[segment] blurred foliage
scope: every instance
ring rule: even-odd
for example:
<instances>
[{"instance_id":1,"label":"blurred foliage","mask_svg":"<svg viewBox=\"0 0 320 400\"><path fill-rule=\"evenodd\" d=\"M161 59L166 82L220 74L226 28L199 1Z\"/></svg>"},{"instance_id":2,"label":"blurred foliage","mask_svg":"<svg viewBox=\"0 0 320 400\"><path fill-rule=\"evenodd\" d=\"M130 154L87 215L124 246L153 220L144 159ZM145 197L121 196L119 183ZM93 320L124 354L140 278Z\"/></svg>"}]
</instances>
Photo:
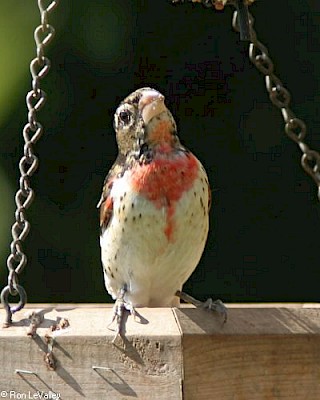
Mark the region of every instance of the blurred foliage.
<instances>
[{"instance_id":1,"label":"blurred foliage","mask_svg":"<svg viewBox=\"0 0 320 400\"><path fill-rule=\"evenodd\" d=\"M24 2L16 3L14 7L12 2L6 1L1 3L0 24L0 45L1 53L0 74L0 117L2 152L1 150L3 160L10 158L14 155L4 151L6 146L4 142L9 141L12 133L5 129L8 119L13 117L18 102L17 100L21 93L21 87L25 81L28 73L28 64L30 59L30 55L34 49L32 34L37 18L35 11L36 7L31 7ZM8 238L10 231L10 226L13 220L14 214L14 204L13 200L14 192L14 188L4 169L0 167L0 185L1 201L0 224L0 257L2 264L8 250ZM1 281L2 283L7 272L5 268L1 268ZM14 27L20 27L16 30Z\"/></svg>"},{"instance_id":2,"label":"blurred foliage","mask_svg":"<svg viewBox=\"0 0 320 400\"><path fill-rule=\"evenodd\" d=\"M33 30L40 17L36 13L37 7L35 2L17 2L3 1L1 4L0 27L0 39L1 57L2 61L0 64L0 83L1 87L0 96L0 123L2 127L9 115L17 105L17 99L21 94L21 85L25 82L28 72L28 66L31 56L34 52Z\"/></svg>"},{"instance_id":3,"label":"blurred foliage","mask_svg":"<svg viewBox=\"0 0 320 400\"><path fill-rule=\"evenodd\" d=\"M45 135L35 146L40 158L40 168L30 182L37 196L28 213L31 224L31 232L25 244L29 262L20 279L28 293L30 302L102 302L110 300L104 289L98 242L98 221L96 207L104 177L116 155L116 146L112 125L113 113L119 102L131 91L140 86L154 86L165 94L167 103L177 119L181 139L199 157L206 167L214 191L210 234L205 252L199 266L186 285L187 290L202 299L209 295L229 301L292 301L318 300L318 283L320 272L318 266L319 208L313 183L304 173L299 164L299 151L283 133L283 123L279 114L269 102L261 76L250 63L247 56L247 44L239 42L239 37L231 28L231 7L220 13L192 4L171 5L168 0L100 1L101 0L62 1L49 18L58 33L46 51L53 65L42 85L49 99L38 117L45 127ZM0 219L1 281L5 285L7 272L5 266L10 240L10 226L14 212L14 194L19 176L18 165L23 146L21 131L27 119L25 96L30 87L29 61L35 56L33 31L40 21L36 1L20 2L2 0L0 20L1 72L0 113L1 135L0 180L1 206ZM252 7L257 31L262 42L268 45L278 73L292 93L296 114L307 120L310 132L307 142L320 150L319 124L319 79L320 59L319 6L311 1L293 0L289 3L270 0L255 3Z\"/></svg>"},{"instance_id":4,"label":"blurred foliage","mask_svg":"<svg viewBox=\"0 0 320 400\"><path fill-rule=\"evenodd\" d=\"M0 256L1 262L4 258L4 256L7 251L6 247L8 246L7 238L10 231L10 225L13 220L14 207L13 200L14 193L6 174L1 168L0 170L0 185L1 201L0 224ZM1 282L3 278L7 272L5 268L1 268L0 274Z\"/></svg>"}]
</instances>

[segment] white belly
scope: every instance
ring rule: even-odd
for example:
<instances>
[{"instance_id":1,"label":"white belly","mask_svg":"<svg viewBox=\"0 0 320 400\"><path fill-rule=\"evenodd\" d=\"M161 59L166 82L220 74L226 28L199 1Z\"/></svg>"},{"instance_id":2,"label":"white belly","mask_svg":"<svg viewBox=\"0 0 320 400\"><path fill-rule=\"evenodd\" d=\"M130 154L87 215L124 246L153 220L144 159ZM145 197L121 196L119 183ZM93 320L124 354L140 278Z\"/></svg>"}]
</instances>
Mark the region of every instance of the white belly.
<instances>
[{"instance_id":1,"label":"white belly","mask_svg":"<svg viewBox=\"0 0 320 400\"><path fill-rule=\"evenodd\" d=\"M180 199L174 204L171 224L172 234L168 236L168 211L167 206L159 207L144 197L129 190L127 173L114 184L111 193L113 200L113 214L108 227L101 236L100 241L106 288L115 300L118 296L121 289L126 285L127 291L124 300L135 306L143 306L156 307L177 305L177 299L174 295L177 290L181 290L182 286L189 277L196 267L203 252L207 237L209 225L208 210L208 188L206 175L202 167L191 189L183 193Z\"/></svg>"}]
</instances>

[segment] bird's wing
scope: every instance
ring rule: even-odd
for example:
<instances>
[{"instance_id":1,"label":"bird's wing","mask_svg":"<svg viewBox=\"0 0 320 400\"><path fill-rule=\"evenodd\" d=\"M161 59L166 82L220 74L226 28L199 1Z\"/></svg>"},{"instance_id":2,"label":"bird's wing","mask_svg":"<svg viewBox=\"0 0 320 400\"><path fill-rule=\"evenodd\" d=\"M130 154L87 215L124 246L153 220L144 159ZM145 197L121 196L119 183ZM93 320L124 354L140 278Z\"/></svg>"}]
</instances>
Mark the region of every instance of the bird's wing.
<instances>
[{"instance_id":1,"label":"bird's wing","mask_svg":"<svg viewBox=\"0 0 320 400\"><path fill-rule=\"evenodd\" d=\"M212 193L211 188L209 182L208 185L208 211L210 211L212 203Z\"/></svg>"},{"instance_id":2,"label":"bird's wing","mask_svg":"<svg viewBox=\"0 0 320 400\"><path fill-rule=\"evenodd\" d=\"M100 229L102 233L107 227L109 223L113 213L113 199L111 195L111 190L114 182L117 178L121 177L124 171L124 166L122 162L121 157L118 156L117 160L115 162L106 177L104 183L101 197L97 205L97 208L100 208Z\"/></svg>"},{"instance_id":3,"label":"bird's wing","mask_svg":"<svg viewBox=\"0 0 320 400\"><path fill-rule=\"evenodd\" d=\"M207 185L208 189L208 211L210 211L212 203L212 192L208 178L206 171L203 165L199 162L200 164L200 170L201 168L205 176L205 181Z\"/></svg>"}]
</instances>

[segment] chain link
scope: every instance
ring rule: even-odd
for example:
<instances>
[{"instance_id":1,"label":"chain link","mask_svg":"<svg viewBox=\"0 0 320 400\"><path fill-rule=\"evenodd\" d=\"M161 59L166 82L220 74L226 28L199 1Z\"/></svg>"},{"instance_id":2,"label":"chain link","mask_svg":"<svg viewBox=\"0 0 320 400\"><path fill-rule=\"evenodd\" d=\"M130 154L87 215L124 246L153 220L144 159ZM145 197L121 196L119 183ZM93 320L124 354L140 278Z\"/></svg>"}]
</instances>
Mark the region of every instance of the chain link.
<instances>
[{"instance_id":1,"label":"chain link","mask_svg":"<svg viewBox=\"0 0 320 400\"><path fill-rule=\"evenodd\" d=\"M251 61L255 66L265 77L265 83L270 99L274 106L281 110L285 125L285 132L289 138L297 144L302 152L301 163L304 170L312 177L318 188L318 197L320 202L320 153L310 148L304 140L307 132L305 122L296 117L290 106L291 96L289 91L285 87L281 81L274 73L274 65L269 55L268 48L258 40L256 31L253 29L254 19L248 11L248 6L252 4L255 0L170 0L174 3L182 3L187 2L200 3L207 7L214 7L219 10L223 9L225 5L233 5L236 9L233 15L232 25L235 30L240 33L240 40L250 40L249 53L249 57Z\"/></svg>"},{"instance_id":2,"label":"chain link","mask_svg":"<svg viewBox=\"0 0 320 400\"><path fill-rule=\"evenodd\" d=\"M179 3L189 2L196 3L200 3L204 6L208 8L214 8L219 11L223 10L226 5L230 5L234 6L237 10L239 22L240 41L251 41L251 33L249 21L249 17L248 6L252 4L256 0L171 0L172 4Z\"/></svg>"},{"instance_id":3,"label":"chain link","mask_svg":"<svg viewBox=\"0 0 320 400\"><path fill-rule=\"evenodd\" d=\"M50 43L54 36L55 32L54 28L48 23L48 16L58 4L58 0L53 1L47 6L45 6L45 0L38 0L38 5L41 17L41 24L34 30L34 35L37 57L30 62L30 70L32 78L32 90L27 93L26 100L28 111L28 121L23 129L24 146L23 155L19 163L20 176L18 189L15 198L16 207L15 220L11 230L13 240L10 245L10 254L7 259L8 277L8 285L4 287L1 293L1 301L6 311L6 319L3 325L5 327L9 326L12 322L12 314L23 308L26 302L27 298L25 290L18 282L18 276L23 270L27 263L27 257L23 250L22 243L26 238L30 229L30 224L27 219L26 215L26 211L30 206L34 198L34 192L30 185L29 179L37 169L39 163L38 158L35 154L33 148L34 144L39 140L43 133L43 126L37 119L37 112L42 108L46 101L46 94L40 87L40 82L48 74L50 67L50 60L44 54L45 47ZM19 296L19 303L14 307L10 306L8 299L9 295L15 296Z\"/></svg>"},{"instance_id":4,"label":"chain link","mask_svg":"<svg viewBox=\"0 0 320 400\"><path fill-rule=\"evenodd\" d=\"M290 106L291 96L289 91L285 87L281 81L274 73L274 65L269 55L268 49L258 40L256 31L253 29L254 19L249 13L249 21L251 41L249 48L249 57L251 61L255 66L265 77L265 83L269 96L270 100L277 108L281 110L285 125L285 132L289 138L297 144L302 151L301 164L304 170L312 177L318 188L318 197L320 201L320 154L316 151L310 148L304 141L307 132L305 122L296 117ZM239 32L238 12L235 10L232 23L234 29Z\"/></svg>"},{"instance_id":5,"label":"chain link","mask_svg":"<svg viewBox=\"0 0 320 400\"><path fill-rule=\"evenodd\" d=\"M219 10L223 9L225 5L231 5L236 6L237 4L235 3L239 3L241 2L245 5L250 5L256 0L171 0L172 4L179 3L187 3L185 2L194 3L200 3L203 5L208 8L212 8L214 7L218 10Z\"/></svg>"}]
</instances>

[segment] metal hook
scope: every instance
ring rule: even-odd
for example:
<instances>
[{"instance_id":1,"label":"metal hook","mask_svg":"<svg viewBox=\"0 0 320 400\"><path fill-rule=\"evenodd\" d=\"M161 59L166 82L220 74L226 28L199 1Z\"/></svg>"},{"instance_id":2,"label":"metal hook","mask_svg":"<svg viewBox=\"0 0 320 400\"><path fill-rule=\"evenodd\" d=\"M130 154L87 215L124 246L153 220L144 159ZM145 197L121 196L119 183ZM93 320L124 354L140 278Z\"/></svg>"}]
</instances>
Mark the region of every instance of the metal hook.
<instances>
[{"instance_id":1,"label":"metal hook","mask_svg":"<svg viewBox=\"0 0 320 400\"><path fill-rule=\"evenodd\" d=\"M235 6L237 10L237 15L240 33L240 40L243 41L251 41L251 35L250 24L248 6L245 1L246 0L236 0L235 2Z\"/></svg>"},{"instance_id":2,"label":"metal hook","mask_svg":"<svg viewBox=\"0 0 320 400\"><path fill-rule=\"evenodd\" d=\"M20 300L16 306L10 306L8 299L10 292L10 287L9 285L5 286L1 293L1 301L6 312L6 318L3 324L3 328L8 327L12 324L12 314L22 309L26 303L27 299L27 297L26 293L24 289L21 285L17 284L13 287L17 292L20 298Z\"/></svg>"}]
</instances>

